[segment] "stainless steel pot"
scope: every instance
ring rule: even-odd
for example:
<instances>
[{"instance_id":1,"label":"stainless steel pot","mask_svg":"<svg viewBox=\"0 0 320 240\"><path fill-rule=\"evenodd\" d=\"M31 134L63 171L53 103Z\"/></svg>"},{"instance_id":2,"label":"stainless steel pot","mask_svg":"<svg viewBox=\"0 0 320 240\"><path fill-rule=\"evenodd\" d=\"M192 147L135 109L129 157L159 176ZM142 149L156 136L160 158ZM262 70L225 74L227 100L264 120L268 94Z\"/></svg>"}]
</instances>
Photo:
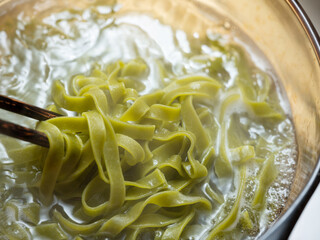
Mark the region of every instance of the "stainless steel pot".
<instances>
[{"instance_id":1,"label":"stainless steel pot","mask_svg":"<svg viewBox=\"0 0 320 240\"><path fill-rule=\"evenodd\" d=\"M261 239L287 239L295 223L320 180L320 95L320 40L312 24L297 0L279 0L275 1L265 0L178 0L174 1L166 0L161 0L161 6L172 6L168 8L154 8L154 3L160 0L119 0L130 10L138 9L149 12L162 19L166 23L173 25L189 33L197 32L200 37L205 34L207 23L222 24L226 22L231 23L231 30L236 33L240 30L246 33L266 56L271 63L280 81L289 100L292 112L292 118L295 126L298 151L296 174L287 204L280 217L265 233L261 235ZM23 1L0 0L0 16L13 6L18 5ZM66 5L72 2L81 6L81 1L66 0L61 2Z\"/></svg>"}]
</instances>

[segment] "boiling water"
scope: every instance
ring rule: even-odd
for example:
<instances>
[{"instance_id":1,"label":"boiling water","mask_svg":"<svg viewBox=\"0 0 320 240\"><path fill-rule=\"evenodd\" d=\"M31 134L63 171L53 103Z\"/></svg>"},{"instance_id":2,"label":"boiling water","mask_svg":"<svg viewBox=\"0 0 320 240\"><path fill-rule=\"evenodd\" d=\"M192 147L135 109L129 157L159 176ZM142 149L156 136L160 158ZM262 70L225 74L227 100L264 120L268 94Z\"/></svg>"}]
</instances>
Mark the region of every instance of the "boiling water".
<instances>
[{"instance_id":1,"label":"boiling water","mask_svg":"<svg viewBox=\"0 0 320 240\"><path fill-rule=\"evenodd\" d=\"M210 59L221 58L223 66L227 72L225 76L221 73L217 76L224 80L224 90L232 89L237 78L238 71L233 61L221 52L213 48L211 43L217 41L223 44L235 42L240 44L248 51L250 56L258 67L266 72L275 80L276 76L271 67L258 50L239 30L236 35L225 35L212 31L206 34L206 39L200 39L198 34L189 35L182 30L173 28L146 14L121 13L121 5L111 5L93 4L86 8L78 6L74 9L62 7L47 7L50 1L25 4L9 13L2 13L0 20L0 94L16 98L41 107L45 107L52 102L51 95L51 84L58 79L67 84L74 75L79 74L87 75L98 64L102 68L120 59L124 62L141 57L148 65L150 71L144 81L146 88L139 93L142 95L163 87L163 83L160 77L159 62L164 63L167 70L174 76L202 73L208 74L203 58ZM245 106L240 104L227 111L224 119L230 119L234 113L238 113L239 124L247 128L251 141L261 136L271 143L274 152L278 152L275 157L275 163L280 173L267 193L266 209L255 227L246 238L255 238L277 218L284 207L290 191L290 186L294 177L296 152L294 136L294 129L289 117L271 129L249 120L245 113ZM26 204L38 200L24 183L17 183L10 167L12 161L7 155L7 151L27 144L2 136L0 136L0 209L8 200L17 199ZM203 226L196 236L189 236L189 239L204 239L213 222L218 222L225 216L221 212L222 207L216 207L209 213L205 212L198 217L198 221ZM209 175L209 181L215 184L226 200L232 202L236 194L234 179L224 180L218 179L212 171ZM251 207L246 200L253 198L259 167L255 164L251 164L241 205L243 209ZM73 207L56 198L51 206L41 209L40 222L50 220L50 207L62 206L67 214L72 212ZM7 120L19 123L33 128L36 123L32 120L22 118L8 112L0 111ZM277 81L273 87L287 116L290 116L290 110ZM218 98L224 99L231 93L227 91L219 94ZM234 26L226 21L224 25L226 32ZM214 115L219 118L219 106L212 109ZM20 222L22 226L33 227L24 222ZM8 214L8 222L13 217ZM219 149L218 139L215 148ZM226 120L227 126L231 122Z\"/></svg>"}]
</instances>

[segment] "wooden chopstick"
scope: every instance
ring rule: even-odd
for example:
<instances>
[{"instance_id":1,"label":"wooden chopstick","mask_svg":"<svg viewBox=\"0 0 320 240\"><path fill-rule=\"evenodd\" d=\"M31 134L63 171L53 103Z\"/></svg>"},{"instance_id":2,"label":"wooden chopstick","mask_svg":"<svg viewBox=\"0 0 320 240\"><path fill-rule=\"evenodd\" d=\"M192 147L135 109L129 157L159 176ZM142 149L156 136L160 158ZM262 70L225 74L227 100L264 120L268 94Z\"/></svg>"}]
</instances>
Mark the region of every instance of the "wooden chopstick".
<instances>
[{"instance_id":1,"label":"wooden chopstick","mask_svg":"<svg viewBox=\"0 0 320 240\"><path fill-rule=\"evenodd\" d=\"M5 135L19 139L25 141L36 144L43 147L49 148L49 141L46 135L43 133L33 129L28 128L9 122L0 119L0 133Z\"/></svg>"},{"instance_id":2,"label":"wooden chopstick","mask_svg":"<svg viewBox=\"0 0 320 240\"><path fill-rule=\"evenodd\" d=\"M40 108L23 102L15 99L13 99L3 95L0 95L0 108L25 116L41 121L60 116L63 116L59 114L42 108Z\"/></svg>"},{"instance_id":3,"label":"wooden chopstick","mask_svg":"<svg viewBox=\"0 0 320 240\"><path fill-rule=\"evenodd\" d=\"M0 108L25 116L38 120L43 121L52 118L56 117L61 116L60 114L50 111L13 99L6 96L0 95ZM49 140L45 134L36 130L28 128L9 122L0 119L0 133L12 137L32 143L45 147L49 148Z\"/></svg>"}]
</instances>

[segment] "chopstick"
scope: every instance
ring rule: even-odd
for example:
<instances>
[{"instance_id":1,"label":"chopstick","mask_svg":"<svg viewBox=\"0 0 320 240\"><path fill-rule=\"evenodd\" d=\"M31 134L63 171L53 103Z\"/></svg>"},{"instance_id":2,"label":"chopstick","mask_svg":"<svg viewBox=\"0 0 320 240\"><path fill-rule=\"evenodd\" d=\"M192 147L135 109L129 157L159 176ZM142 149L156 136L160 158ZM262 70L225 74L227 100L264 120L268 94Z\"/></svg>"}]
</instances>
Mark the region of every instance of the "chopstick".
<instances>
[{"instance_id":1,"label":"chopstick","mask_svg":"<svg viewBox=\"0 0 320 240\"><path fill-rule=\"evenodd\" d=\"M50 145L47 136L43 133L33 129L28 128L9 122L0 119L0 133L5 135L19 139L25 141L44 147L49 148Z\"/></svg>"},{"instance_id":2,"label":"chopstick","mask_svg":"<svg viewBox=\"0 0 320 240\"><path fill-rule=\"evenodd\" d=\"M33 105L31 105L15 99L13 99L3 95L0 95L0 108L25 116L41 121L60 116L63 116L59 114Z\"/></svg>"},{"instance_id":3,"label":"chopstick","mask_svg":"<svg viewBox=\"0 0 320 240\"><path fill-rule=\"evenodd\" d=\"M61 116L60 114L28 104L18 100L10 98L6 96L0 95L0 108L12 112L28 117L41 121L56 117ZM8 136L39 145L45 147L49 148L49 140L45 134L36 130L28 128L9 122L0 119L0 133Z\"/></svg>"}]
</instances>

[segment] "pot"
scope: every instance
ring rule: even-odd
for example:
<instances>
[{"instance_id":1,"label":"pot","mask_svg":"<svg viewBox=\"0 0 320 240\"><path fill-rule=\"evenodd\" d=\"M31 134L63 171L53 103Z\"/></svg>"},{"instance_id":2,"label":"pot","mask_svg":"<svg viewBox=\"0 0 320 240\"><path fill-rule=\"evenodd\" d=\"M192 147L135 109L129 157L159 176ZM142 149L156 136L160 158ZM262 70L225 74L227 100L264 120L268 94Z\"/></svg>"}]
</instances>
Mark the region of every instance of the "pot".
<instances>
[{"instance_id":1,"label":"pot","mask_svg":"<svg viewBox=\"0 0 320 240\"><path fill-rule=\"evenodd\" d=\"M129 0L119 0L129 10L136 10L151 13L165 22L192 34L196 32L200 38L206 31L208 22L221 27L223 31L227 31L236 36L240 36L238 41L247 43L253 40L258 49L257 53L263 53L273 67L273 71L279 80L290 105L295 129L298 152L295 176L286 205L277 221L265 232L260 235L260 239L287 239L303 209L320 181L320 163L319 159L320 151L320 96L319 92L320 86L320 40L311 22L297 0L288 0L276 1L262 0L258 1L246 0L179 0L172 2L168 0L157 1L153 0L141 0L136 2ZM6 0L0 2L0 16L10 9L15 7L19 8L20 4L26 1L14 1ZM62 5L74 4L81 6L76 0L61 1ZM197 12L196 16L188 13L188 9L192 9L192 12ZM198 19L192 22L192 18ZM188 6L183 8L177 6ZM250 51L250 44L247 45ZM154 7L157 2L157 8Z\"/></svg>"}]
</instances>

